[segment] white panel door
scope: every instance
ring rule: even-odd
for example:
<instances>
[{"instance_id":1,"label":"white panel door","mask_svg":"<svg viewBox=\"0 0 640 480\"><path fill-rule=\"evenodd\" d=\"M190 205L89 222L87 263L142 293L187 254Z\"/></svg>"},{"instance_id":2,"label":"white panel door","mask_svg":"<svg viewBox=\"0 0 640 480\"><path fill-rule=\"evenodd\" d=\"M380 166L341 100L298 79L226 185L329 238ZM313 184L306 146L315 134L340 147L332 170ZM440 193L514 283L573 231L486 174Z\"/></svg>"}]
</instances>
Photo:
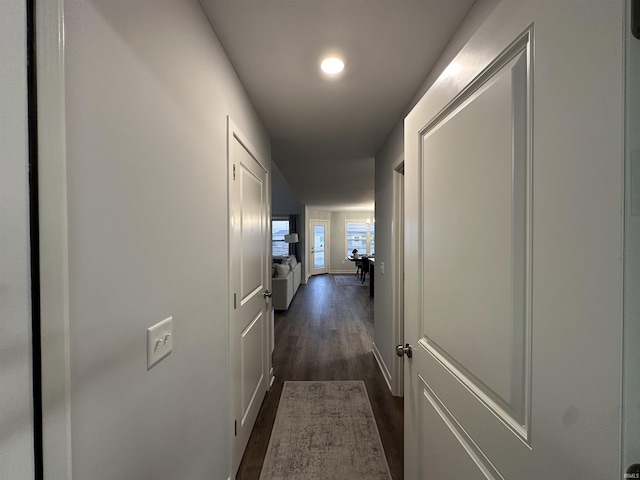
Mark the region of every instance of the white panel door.
<instances>
[{"instance_id":1,"label":"white panel door","mask_svg":"<svg viewBox=\"0 0 640 480\"><path fill-rule=\"evenodd\" d=\"M622 306L623 166L623 0L549 1L512 0L500 2L449 67L408 116L405 123L406 164L406 339L414 353L405 364L405 471L407 479L481 479L556 480L571 478L620 479Z\"/></svg>"},{"instance_id":2,"label":"white panel door","mask_svg":"<svg viewBox=\"0 0 640 480\"><path fill-rule=\"evenodd\" d=\"M329 270L329 249L327 241L329 234L329 224L325 221L310 221L311 255L311 275L326 274Z\"/></svg>"},{"instance_id":3,"label":"white panel door","mask_svg":"<svg viewBox=\"0 0 640 480\"><path fill-rule=\"evenodd\" d=\"M231 383L232 387L233 440L232 453L233 474L237 471L263 399L268 387L269 358L268 351L268 296L268 266L269 260L268 249L270 212L267 180L268 172L266 164L261 161L256 151L229 120L229 145L230 195L229 204L230 218L230 281L232 300L230 320Z\"/></svg>"}]
</instances>

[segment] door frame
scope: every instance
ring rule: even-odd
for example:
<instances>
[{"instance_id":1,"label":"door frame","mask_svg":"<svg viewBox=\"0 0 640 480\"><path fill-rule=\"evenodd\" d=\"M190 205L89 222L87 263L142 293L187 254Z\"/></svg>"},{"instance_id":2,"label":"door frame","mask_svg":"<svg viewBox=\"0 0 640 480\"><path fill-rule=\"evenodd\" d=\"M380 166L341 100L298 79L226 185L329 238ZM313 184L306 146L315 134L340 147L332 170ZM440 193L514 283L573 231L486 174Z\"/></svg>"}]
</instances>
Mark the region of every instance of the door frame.
<instances>
[{"instance_id":1,"label":"door frame","mask_svg":"<svg viewBox=\"0 0 640 480\"><path fill-rule=\"evenodd\" d=\"M327 241L330 235L330 223L328 220L318 219L309 219L309 237L310 241L308 242L309 274L310 276L330 273L329 272L329 267L328 260L330 257L330 242ZM314 265L314 255L312 251L314 247L314 225L318 224L325 227L325 245L324 249L325 257L325 269L315 269Z\"/></svg>"},{"instance_id":2,"label":"door frame","mask_svg":"<svg viewBox=\"0 0 640 480\"><path fill-rule=\"evenodd\" d=\"M36 2L35 11L37 90L39 225L40 270L41 352L43 473L45 478L72 479L69 313L68 236L66 132L64 32L65 0Z\"/></svg>"},{"instance_id":3,"label":"door frame","mask_svg":"<svg viewBox=\"0 0 640 480\"><path fill-rule=\"evenodd\" d=\"M637 407L637 400L640 394L640 379L638 368L640 364L640 349L636 348L640 340L640 317L636 314L640 311L639 278L637 273L640 267L640 176L638 170L640 166L640 139L636 133L640 124L640 115L638 87L640 86L640 40L636 39L631 32L632 22L631 1L627 1L626 6L625 34L626 64L625 81L626 85L625 100L625 199L624 228L625 232L624 249L624 292L623 349L623 403L621 471L624 473L629 466L640 462L640 414ZM640 2L636 0L636 7L640 9Z\"/></svg>"},{"instance_id":4,"label":"door frame","mask_svg":"<svg viewBox=\"0 0 640 480\"><path fill-rule=\"evenodd\" d=\"M228 298L228 309L227 336L229 340L229 346L233 345L232 341L234 313L234 286L232 282L231 267L234 251L234 244L231 240L233 215L232 214L232 190L235 176L234 159L231 154L231 147L235 138L246 148L265 171L266 182L265 241L264 247L266 252L264 270L265 286L271 292L271 277L268 273L272 262L271 241L271 166L238 128L229 115L227 119L228 131L227 154L227 194L228 222L227 226L228 252L227 280ZM235 383L238 379L233 376L232 352L228 352L229 356L228 410L229 430L229 478L234 478L238 470L234 464L235 432L234 394L235 388ZM264 316L265 320L262 340L266 390L268 392L274 379L270 378L272 374L270 343L272 333L270 317L271 313L271 302L265 307Z\"/></svg>"},{"instance_id":5,"label":"door frame","mask_svg":"<svg viewBox=\"0 0 640 480\"><path fill-rule=\"evenodd\" d=\"M393 180L392 234L391 238L392 258L391 270L392 274L392 329L393 335L391 348L394 352L396 345L404 344L404 234L404 193L405 184L404 171L404 156L395 162L392 175ZM402 397L404 393L404 358L393 355L393 370L392 395Z\"/></svg>"}]
</instances>

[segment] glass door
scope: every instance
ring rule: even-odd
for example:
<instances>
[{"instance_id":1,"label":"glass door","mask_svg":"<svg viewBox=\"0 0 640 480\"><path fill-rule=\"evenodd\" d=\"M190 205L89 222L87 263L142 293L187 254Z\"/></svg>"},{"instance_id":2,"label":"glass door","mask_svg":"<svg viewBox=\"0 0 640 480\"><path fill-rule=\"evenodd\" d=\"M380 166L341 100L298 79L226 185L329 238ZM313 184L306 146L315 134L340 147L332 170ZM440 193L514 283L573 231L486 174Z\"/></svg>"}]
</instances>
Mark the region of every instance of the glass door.
<instances>
[{"instance_id":1,"label":"glass door","mask_svg":"<svg viewBox=\"0 0 640 480\"><path fill-rule=\"evenodd\" d=\"M328 263L329 259L328 254L328 245L326 241L328 234L329 226L327 221L310 221L310 227L311 233L310 237L313 239L311 243L311 254L312 262L311 275L315 275L319 274L328 273Z\"/></svg>"}]
</instances>

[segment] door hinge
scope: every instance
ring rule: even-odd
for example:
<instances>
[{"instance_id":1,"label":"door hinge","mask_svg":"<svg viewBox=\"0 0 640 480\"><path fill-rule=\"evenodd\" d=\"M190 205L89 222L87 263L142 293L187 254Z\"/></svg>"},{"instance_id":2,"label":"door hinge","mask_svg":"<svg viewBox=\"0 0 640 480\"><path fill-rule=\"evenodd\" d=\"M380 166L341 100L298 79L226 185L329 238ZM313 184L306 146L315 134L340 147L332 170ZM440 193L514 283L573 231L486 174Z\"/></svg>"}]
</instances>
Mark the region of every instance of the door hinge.
<instances>
[{"instance_id":1,"label":"door hinge","mask_svg":"<svg viewBox=\"0 0 640 480\"><path fill-rule=\"evenodd\" d=\"M233 180L236 180L236 166L237 165L233 164Z\"/></svg>"},{"instance_id":2,"label":"door hinge","mask_svg":"<svg viewBox=\"0 0 640 480\"><path fill-rule=\"evenodd\" d=\"M640 0L631 0L631 30L633 35L638 39L640 39Z\"/></svg>"},{"instance_id":3,"label":"door hinge","mask_svg":"<svg viewBox=\"0 0 640 480\"><path fill-rule=\"evenodd\" d=\"M234 309L237 309L237 295L238 294L234 293L233 298Z\"/></svg>"},{"instance_id":4,"label":"door hinge","mask_svg":"<svg viewBox=\"0 0 640 480\"><path fill-rule=\"evenodd\" d=\"M234 420L234 436L237 436L237 420Z\"/></svg>"}]
</instances>

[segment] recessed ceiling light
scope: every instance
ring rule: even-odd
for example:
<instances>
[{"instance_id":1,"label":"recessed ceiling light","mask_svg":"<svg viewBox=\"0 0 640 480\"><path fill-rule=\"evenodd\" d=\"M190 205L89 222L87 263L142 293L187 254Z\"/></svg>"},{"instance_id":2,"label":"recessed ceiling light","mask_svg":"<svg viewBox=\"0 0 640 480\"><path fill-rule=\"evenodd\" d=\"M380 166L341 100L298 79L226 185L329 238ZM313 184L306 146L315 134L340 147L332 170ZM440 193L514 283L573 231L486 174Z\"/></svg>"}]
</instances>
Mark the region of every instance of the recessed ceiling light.
<instances>
[{"instance_id":1,"label":"recessed ceiling light","mask_svg":"<svg viewBox=\"0 0 640 480\"><path fill-rule=\"evenodd\" d=\"M335 57L331 57L323 60L321 64L321 68L325 73L329 74L334 75L341 72L344 68L344 62L340 59Z\"/></svg>"}]
</instances>

